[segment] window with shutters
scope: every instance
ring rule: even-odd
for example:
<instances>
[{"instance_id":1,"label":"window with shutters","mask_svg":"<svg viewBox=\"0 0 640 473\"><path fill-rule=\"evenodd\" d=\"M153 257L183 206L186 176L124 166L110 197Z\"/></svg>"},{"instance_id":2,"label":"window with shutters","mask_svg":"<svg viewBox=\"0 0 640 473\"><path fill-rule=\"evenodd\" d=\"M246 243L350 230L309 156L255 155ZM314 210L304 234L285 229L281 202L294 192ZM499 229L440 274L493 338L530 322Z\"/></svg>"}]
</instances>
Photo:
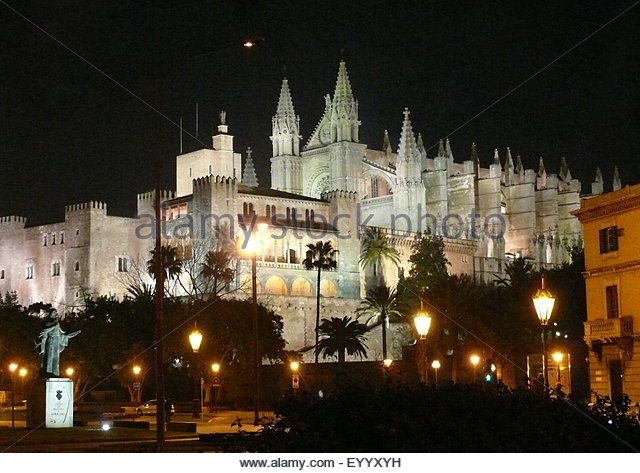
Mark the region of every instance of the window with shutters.
<instances>
[{"instance_id":1,"label":"window with shutters","mask_svg":"<svg viewBox=\"0 0 640 473\"><path fill-rule=\"evenodd\" d=\"M600 253L603 254L619 250L618 249L618 230L616 226L606 228L599 230Z\"/></svg>"}]
</instances>

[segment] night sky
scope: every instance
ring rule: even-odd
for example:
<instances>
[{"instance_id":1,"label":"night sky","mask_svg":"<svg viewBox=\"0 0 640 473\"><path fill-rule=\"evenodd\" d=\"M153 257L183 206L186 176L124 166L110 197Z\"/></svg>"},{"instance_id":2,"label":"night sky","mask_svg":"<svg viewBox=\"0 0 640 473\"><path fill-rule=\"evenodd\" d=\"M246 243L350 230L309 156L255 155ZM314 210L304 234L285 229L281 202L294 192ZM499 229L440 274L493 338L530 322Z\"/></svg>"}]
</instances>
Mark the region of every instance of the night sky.
<instances>
[{"instance_id":1,"label":"night sky","mask_svg":"<svg viewBox=\"0 0 640 473\"><path fill-rule=\"evenodd\" d=\"M220 110L224 110L238 152L251 145L260 183L269 186L271 116L275 113L281 80L286 73L306 144L324 109L324 94L333 93L340 57L344 57L360 109L361 141L378 150L386 128L396 150L405 106L410 108L414 131L423 133L426 146L435 145L439 138L450 137L456 162L468 158L471 142L476 141L483 166L493 161L493 148L522 155L525 166L536 168L539 155L544 157L548 172L557 172L561 156L566 156L573 176L582 180L585 193L599 165L605 177L605 190L610 190L614 163L620 167L623 185L640 182L638 155L640 135L640 5L634 7L475 119L469 120L632 5L632 1L483 2L479 1L299 1L130 1L92 0L88 2L0 0L1 75L0 130L0 215L24 215L31 224L63 219L64 205L92 200L107 201L111 214L134 215L136 194L155 187L155 162L162 161L161 180L164 188L174 188L175 156L179 150L179 120L182 115L186 131L195 136L195 109L199 103L199 140L208 146ZM255 49L245 50L239 45L248 35L266 38ZM185 135L185 152L202 146Z\"/></svg>"}]
</instances>

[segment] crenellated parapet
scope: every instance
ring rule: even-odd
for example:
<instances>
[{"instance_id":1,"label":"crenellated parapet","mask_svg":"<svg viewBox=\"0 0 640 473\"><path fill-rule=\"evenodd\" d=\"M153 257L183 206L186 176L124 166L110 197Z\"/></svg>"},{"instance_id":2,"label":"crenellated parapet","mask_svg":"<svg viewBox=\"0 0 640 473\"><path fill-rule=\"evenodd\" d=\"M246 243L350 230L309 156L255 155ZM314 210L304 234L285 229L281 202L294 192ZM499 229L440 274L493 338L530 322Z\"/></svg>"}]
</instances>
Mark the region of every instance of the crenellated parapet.
<instances>
[{"instance_id":1,"label":"crenellated parapet","mask_svg":"<svg viewBox=\"0 0 640 473\"><path fill-rule=\"evenodd\" d=\"M16 216L2 216L4 217L0 217L0 223L26 223L26 217Z\"/></svg>"},{"instance_id":2,"label":"crenellated parapet","mask_svg":"<svg viewBox=\"0 0 640 473\"><path fill-rule=\"evenodd\" d=\"M89 201L87 202L77 204L73 204L65 206L65 214L67 214L75 212L79 212L89 210L99 210L106 215L107 209L107 205L105 202L95 201Z\"/></svg>"}]
</instances>

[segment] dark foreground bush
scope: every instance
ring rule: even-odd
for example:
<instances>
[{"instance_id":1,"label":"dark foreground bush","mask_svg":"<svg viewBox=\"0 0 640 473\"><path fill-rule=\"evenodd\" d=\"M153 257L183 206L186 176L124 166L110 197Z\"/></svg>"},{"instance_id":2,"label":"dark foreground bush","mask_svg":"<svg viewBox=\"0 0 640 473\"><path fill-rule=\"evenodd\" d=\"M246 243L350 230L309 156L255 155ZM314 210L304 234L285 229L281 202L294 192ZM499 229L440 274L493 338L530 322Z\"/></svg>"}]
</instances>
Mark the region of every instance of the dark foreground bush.
<instances>
[{"instance_id":1,"label":"dark foreground bush","mask_svg":"<svg viewBox=\"0 0 640 473\"><path fill-rule=\"evenodd\" d=\"M387 387L379 390L358 386L345 386L334 394L320 398L309 395L286 398L276 409L277 420L261 433L260 451L281 452L622 452L640 449L640 428L636 419L620 413L613 407L594 411L561 399L544 400L528 391L500 395L493 390L477 385L457 385L441 387Z\"/></svg>"}]
</instances>

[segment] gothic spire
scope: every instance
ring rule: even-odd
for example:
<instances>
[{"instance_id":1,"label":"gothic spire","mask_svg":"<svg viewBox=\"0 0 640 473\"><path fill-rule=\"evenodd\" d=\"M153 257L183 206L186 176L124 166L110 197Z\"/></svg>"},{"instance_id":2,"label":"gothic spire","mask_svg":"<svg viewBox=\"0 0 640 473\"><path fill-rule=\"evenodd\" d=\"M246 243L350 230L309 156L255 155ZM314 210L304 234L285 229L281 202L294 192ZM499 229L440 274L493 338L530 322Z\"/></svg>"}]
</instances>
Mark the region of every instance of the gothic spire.
<instances>
[{"instance_id":1,"label":"gothic spire","mask_svg":"<svg viewBox=\"0 0 640 473\"><path fill-rule=\"evenodd\" d=\"M439 141L438 156L440 157L444 157L445 155L445 151L443 141L441 138Z\"/></svg>"},{"instance_id":2,"label":"gothic spire","mask_svg":"<svg viewBox=\"0 0 640 473\"><path fill-rule=\"evenodd\" d=\"M521 176L524 175L524 167L520 155L518 155L516 161L515 170L517 174Z\"/></svg>"},{"instance_id":3,"label":"gothic spire","mask_svg":"<svg viewBox=\"0 0 640 473\"><path fill-rule=\"evenodd\" d=\"M392 152L392 149L388 133L388 130L384 129L384 136L383 140L382 151L388 154Z\"/></svg>"},{"instance_id":4,"label":"gothic spire","mask_svg":"<svg viewBox=\"0 0 640 473\"><path fill-rule=\"evenodd\" d=\"M539 165L537 174L539 177L546 176L546 172L544 164L543 159L541 156L539 159Z\"/></svg>"},{"instance_id":5,"label":"gothic spire","mask_svg":"<svg viewBox=\"0 0 640 473\"><path fill-rule=\"evenodd\" d=\"M506 152L505 163L504 168L505 172L508 170L514 170L515 166L512 157L511 152L509 147L507 147Z\"/></svg>"},{"instance_id":6,"label":"gothic spire","mask_svg":"<svg viewBox=\"0 0 640 473\"><path fill-rule=\"evenodd\" d=\"M418 133L417 144L417 148L420 154L423 158L426 158L426 151L421 133Z\"/></svg>"},{"instance_id":7,"label":"gothic spire","mask_svg":"<svg viewBox=\"0 0 640 473\"><path fill-rule=\"evenodd\" d=\"M616 191L621 189L621 180L619 170L617 166L618 165L614 166L613 186L613 190Z\"/></svg>"},{"instance_id":8,"label":"gothic spire","mask_svg":"<svg viewBox=\"0 0 640 473\"><path fill-rule=\"evenodd\" d=\"M599 167L596 170L596 172L594 182L591 183L591 191L592 195L599 195L603 193L603 180L602 173Z\"/></svg>"},{"instance_id":9,"label":"gothic spire","mask_svg":"<svg viewBox=\"0 0 640 473\"><path fill-rule=\"evenodd\" d=\"M404 113L404 119L401 132L398 151L399 159L403 159L407 161L414 161L419 154L415 138L410 119L409 120L410 111L406 107L403 113Z\"/></svg>"},{"instance_id":10,"label":"gothic spire","mask_svg":"<svg viewBox=\"0 0 640 473\"><path fill-rule=\"evenodd\" d=\"M562 181L567 182L571 181L572 177L565 157L561 157L561 163L559 172L559 176Z\"/></svg>"},{"instance_id":11,"label":"gothic spire","mask_svg":"<svg viewBox=\"0 0 640 473\"><path fill-rule=\"evenodd\" d=\"M246 151L246 155L245 164L242 176L242 184L252 187L258 187L258 182L252 158L252 151L249 146Z\"/></svg>"},{"instance_id":12,"label":"gothic spire","mask_svg":"<svg viewBox=\"0 0 640 473\"><path fill-rule=\"evenodd\" d=\"M337 108L341 105L350 105L354 100L350 82L347 71L345 61L341 59L333 98L333 107Z\"/></svg>"},{"instance_id":13,"label":"gothic spire","mask_svg":"<svg viewBox=\"0 0 640 473\"><path fill-rule=\"evenodd\" d=\"M451 160L453 163L453 155L449 139L447 137L446 141L445 152L445 156Z\"/></svg>"},{"instance_id":14,"label":"gothic spire","mask_svg":"<svg viewBox=\"0 0 640 473\"><path fill-rule=\"evenodd\" d=\"M494 153L494 164L497 165L501 166L501 164L498 150L499 149L495 148Z\"/></svg>"},{"instance_id":15,"label":"gothic spire","mask_svg":"<svg viewBox=\"0 0 640 473\"><path fill-rule=\"evenodd\" d=\"M470 160L474 162L475 163L479 163L479 156L477 150L477 148L475 142L473 142L471 148Z\"/></svg>"},{"instance_id":16,"label":"gothic spire","mask_svg":"<svg viewBox=\"0 0 640 473\"><path fill-rule=\"evenodd\" d=\"M272 120L272 134L271 138L273 145L273 157L284 155L299 155L299 145L301 137L299 123L299 118L296 114L291 97L288 81L285 77L282 82L276 113Z\"/></svg>"}]
</instances>

